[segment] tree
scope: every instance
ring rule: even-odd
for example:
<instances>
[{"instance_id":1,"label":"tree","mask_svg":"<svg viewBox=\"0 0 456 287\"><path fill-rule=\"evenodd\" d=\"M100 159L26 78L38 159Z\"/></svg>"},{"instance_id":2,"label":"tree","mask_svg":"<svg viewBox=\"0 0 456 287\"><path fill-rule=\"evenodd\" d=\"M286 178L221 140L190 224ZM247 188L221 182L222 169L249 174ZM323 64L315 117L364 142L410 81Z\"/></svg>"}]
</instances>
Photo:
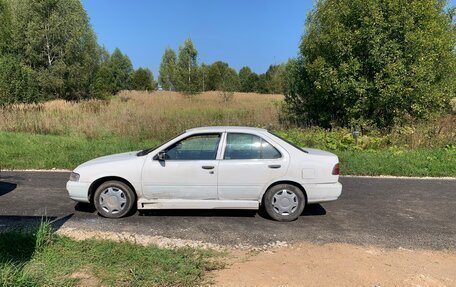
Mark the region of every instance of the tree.
<instances>
[{"instance_id":1,"label":"tree","mask_svg":"<svg viewBox=\"0 0 456 287\"><path fill-rule=\"evenodd\" d=\"M112 73L114 80L114 88L113 92L114 94L122 90L127 90L131 88L131 77L133 73L133 67L131 62L128 56L123 54L117 47L112 54L108 63L110 69Z\"/></svg>"},{"instance_id":2,"label":"tree","mask_svg":"<svg viewBox=\"0 0 456 287\"><path fill-rule=\"evenodd\" d=\"M291 117L302 123L312 123L327 127L333 125L348 126L356 124L388 127L403 123L405 115L417 119L427 119L437 114L448 106L449 99L455 96L456 88L456 59L455 55L456 31L451 18L445 11L446 1L438 0L416 0L408 1L386 0L320 0L308 16L305 31L300 44L300 57L287 67L287 73L292 73L293 81L287 81L291 86L287 87L286 103Z\"/></svg>"},{"instance_id":3,"label":"tree","mask_svg":"<svg viewBox=\"0 0 456 287\"><path fill-rule=\"evenodd\" d=\"M265 94L269 93L269 88L267 78L265 73L259 75L257 80L256 83L256 92L259 93Z\"/></svg>"},{"instance_id":4,"label":"tree","mask_svg":"<svg viewBox=\"0 0 456 287\"><path fill-rule=\"evenodd\" d=\"M234 94L234 92L239 90L239 78L235 70L231 68L227 67L229 68L223 70L221 76L221 82L218 84L217 89L222 98L223 102L226 104L233 98Z\"/></svg>"},{"instance_id":5,"label":"tree","mask_svg":"<svg viewBox=\"0 0 456 287\"><path fill-rule=\"evenodd\" d=\"M230 85L229 89L234 91L239 89L239 79L237 74L235 70L229 67L227 63L221 61L217 61L210 65L208 69L207 84L206 90L221 90L223 85L226 89L228 84Z\"/></svg>"},{"instance_id":6,"label":"tree","mask_svg":"<svg viewBox=\"0 0 456 287\"><path fill-rule=\"evenodd\" d=\"M284 91L285 69L285 66L286 65L283 64L279 65L270 65L266 73L265 72L266 87L267 93L276 94L282 94Z\"/></svg>"},{"instance_id":7,"label":"tree","mask_svg":"<svg viewBox=\"0 0 456 287\"><path fill-rule=\"evenodd\" d=\"M99 98L106 98L116 94L122 90L130 89L132 84L131 83L133 72L134 72L132 64L129 58L120 51L117 47L111 55L109 53L104 47L99 47L98 52L100 61L99 62L94 79L93 90L94 95Z\"/></svg>"},{"instance_id":8,"label":"tree","mask_svg":"<svg viewBox=\"0 0 456 287\"><path fill-rule=\"evenodd\" d=\"M159 70L158 82L162 89L171 91L175 90L176 86L176 54L173 49L167 48L163 54Z\"/></svg>"},{"instance_id":9,"label":"tree","mask_svg":"<svg viewBox=\"0 0 456 287\"><path fill-rule=\"evenodd\" d=\"M287 106L300 106L302 103L300 97L294 96L289 95L295 95L300 92L300 88L302 84L301 82L297 80L297 75L302 74L302 65L298 59L291 59L285 64L284 80L283 84L285 97Z\"/></svg>"},{"instance_id":10,"label":"tree","mask_svg":"<svg viewBox=\"0 0 456 287\"><path fill-rule=\"evenodd\" d=\"M19 103L29 103L38 101L39 94L36 83L34 70L20 63L19 59L11 55L5 55L0 57L0 105Z\"/></svg>"},{"instance_id":11,"label":"tree","mask_svg":"<svg viewBox=\"0 0 456 287\"><path fill-rule=\"evenodd\" d=\"M199 71L200 87L201 91L205 92L206 91L208 90L208 86L207 88L209 73L210 65L203 63L198 70Z\"/></svg>"},{"instance_id":12,"label":"tree","mask_svg":"<svg viewBox=\"0 0 456 287\"><path fill-rule=\"evenodd\" d=\"M178 90L190 94L196 94L199 90L198 72L197 55L197 51L194 47L191 39L187 39L182 46L179 47L179 52L177 64L176 74L177 78L176 85Z\"/></svg>"},{"instance_id":13,"label":"tree","mask_svg":"<svg viewBox=\"0 0 456 287\"><path fill-rule=\"evenodd\" d=\"M8 1L12 4L14 23L13 40L11 46L21 63L28 66L37 72L37 80L42 94L47 98L63 98L72 100L90 97L91 86L98 60L96 37L91 27L86 13L80 1L76 0L63 1L59 0L26 0L24 1Z\"/></svg>"},{"instance_id":14,"label":"tree","mask_svg":"<svg viewBox=\"0 0 456 287\"><path fill-rule=\"evenodd\" d=\"M221 61L217 61L208 66L208 71L206 89L207 90L215 91L216 90L220 89L221 81L222 83L222 78L229 66L227 63Z\"/></svg>"},{"instance_id":15,"label":"tree","mask_svg":"<svg viewBox=\"0 0 456 287\"><path fill-rule=\"evenodd\" d=\"M154 90L156 85L153 79L153 75L151 71L149 69L145 68L139 68L133 73L131 83L132 85L132 89L137 90L144 90L149 91Z\"/></svg>"},{"instance_id":16,"label":"tree","mask_svg":"<svg viewBox=\"0 0 456 287\"><path fill-rule=\"evenodd\" d=\"M100 98L107 98L115 94L116 94L116 90L115 79L111 69L108 64L101 64L96 73L93 85L94 86L93 91L95 97Z\"/></svg>"},{"instance_id":17,"label":"tree","mask_svg":"<svg viewBox=\"0 0 456 287\"><path fill-rule=\"evenodd\" d=\"M6 54L6 53L10 52L11 48L12 36L12 23L10 7L9 7L8 3L3 0L0 0L0 55Z\"/></svg>"},{"instance_id":18,"label":"tree","mask_svg":"<svg viewBox=\"0 0 456 287\"><path fill-rule=\"evenodd\" d=\"M250 68L246 66L239 71L240 89L241 92L255 92L257 89L258 76L256 73L252 72Z\"/></svg>"},{"instance_id":19,"label":"tree","mask_svg":"<svg viewBox=\"0 0 456 287\"><path fill-rule=\"evenodd\" d=\"M4 64L0 69L1 77L0 88L2 95L2 102L20 102L41 101L49 99L60 98L68 100L78 100L93 97L105 97L116 93L122 89L129 89L133 67L128 57L116 49L112 55L97 44L95 35L90 25L87 14L79 0L25 0L21 1L7 0L0 0L0 61ZM35 96L31 96L28 90L20 89L16 86L19 83L27 83L34 92ZM7 92L11 94L6 101ZM12 70L8 75L7 67Z\"/></svg>"},{"instance_id":20,"label":"tree","mask_svg":"<svg viewBox=\"0 0 456 287\"><path fill-rule=\"evenodd\" d=\"M113 71L110 62L111 55L110 54L105 47L99 47L98 51L99 55L99 64L97 70L95 74L93 85L93 95L98 98L108 98L116 93L116 85Z\"/></svg>"},{"instance_id":21,"label":"tree","mask_svg":"<svg viewBox=\"0 0 456 287\"><path fill-rule=\"evenodd\" d=\"M250 92L257 92L259 84L259 75L254 72L253 72L249 75L248 79Z\"/></svg>"}]
</instances>

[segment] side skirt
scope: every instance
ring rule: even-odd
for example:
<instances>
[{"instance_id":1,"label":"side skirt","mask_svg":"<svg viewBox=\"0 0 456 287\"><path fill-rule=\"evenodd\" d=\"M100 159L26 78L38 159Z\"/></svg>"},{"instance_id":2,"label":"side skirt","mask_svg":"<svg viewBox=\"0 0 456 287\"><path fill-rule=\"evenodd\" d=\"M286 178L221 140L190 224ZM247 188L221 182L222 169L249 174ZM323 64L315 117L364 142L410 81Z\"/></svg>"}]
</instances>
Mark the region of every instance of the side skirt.
<instances>
[{"instance_id":1,"label":"side skirt","mask_svg":"<svg viewBox=\"0 0 456 287\"><path fill-rule=\"evenodd\" d=\"M229 200L196 200L174 199L157 199L153 200L145 199L138 199L138 209L246 209L255 210L259 209L259 202L257 201Z\"/></svg>"}]
</instances>

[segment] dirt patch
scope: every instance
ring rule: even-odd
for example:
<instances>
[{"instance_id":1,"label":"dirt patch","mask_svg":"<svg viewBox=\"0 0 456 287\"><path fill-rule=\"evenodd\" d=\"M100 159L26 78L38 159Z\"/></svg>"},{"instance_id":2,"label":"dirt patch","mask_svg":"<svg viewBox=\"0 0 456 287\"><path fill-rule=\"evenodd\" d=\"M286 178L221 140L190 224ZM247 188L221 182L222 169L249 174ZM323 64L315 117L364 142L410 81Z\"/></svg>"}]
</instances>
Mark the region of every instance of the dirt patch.
<instances>
[{"instance_id":1,"label":"dirt patch","mask_svg":"<svg viewBox=\"0 0 456 287\"><path fill-rule=\"evenodd\" d=\"M243 256L236 255L234 263L223 270L213 272L213 280L216 286L379 286L456 286L456 252L398 249L385 249L373 247L364 247L346 244L331 244L319 245L307 243L301 243L291 246L271 249L266 251L244 253Z\"/></svg>"},{"instance_id":2,"label":"dirt patch","mask_svg":"<svg viewBox=\"0 0 456 287\"><path fill-rule=\"evenodd\" d=\"M84 287L95 287L100 286L100 281L89 272L74 272L68 277L74 279L79 279L79 281L77 286Z\"/></svg>"}]
</instances>

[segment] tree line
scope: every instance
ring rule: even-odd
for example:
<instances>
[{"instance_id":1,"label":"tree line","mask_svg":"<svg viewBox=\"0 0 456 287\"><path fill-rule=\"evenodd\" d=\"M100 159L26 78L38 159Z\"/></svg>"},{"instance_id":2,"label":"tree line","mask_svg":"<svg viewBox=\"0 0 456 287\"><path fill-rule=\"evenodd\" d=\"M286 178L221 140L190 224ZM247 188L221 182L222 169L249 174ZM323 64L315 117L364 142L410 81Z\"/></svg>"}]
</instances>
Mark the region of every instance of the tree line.
<instances>
[{"instance_id":1,"label":"tree line","mask_svg":"<svg viewBox=\"0 0 456 287\"><path fill-rule=\"evenodd\" d=\"M446 0L414 0L408 1L386 0L317 0L306 20L306 25L299 47L299 55L283 64L273 65L263 74L256 74L248 67L244 67L238 72L223 61L200 65L197 60L198 53L190 38L185 41L176 52L169 47L163 53L156 84L150 70L141 68L135 71L129 58L118 49L111 54L98 44L85 10L79 0L0 0L0 105L21 102L34 102L58 98L69 100L79 100L94 97L102 98L124 89L152 90L158 88L192 94L207 91L281 93L285 95L284 113L289 122L298 125L318 125L323 127L352 126L387 128L403 124L408 120L425 120L450 112L450 101L456 97L456 37L455 8L449 7Z\"/></svg>"},{"instance_id":2,"label":"tree line","mask_svg":"<svg viewBox=\"0 0 456 287\"><path fill-rule=\"evenodd\" d=\"M135 71L129 58L118 49L111 54L104 48L99 45L91 26L86 12L79 0L26 0L22 1L6 0L0 0L0 105L5 104L24 102L34 102L59 98L69 100L79 100L94 97L103 97L117 92L122 89L140 89L149 90L154 89L155 85L151 71L147 69L141 68Z\"/></svg>"},{"instance_id":3,"label":"tree line","mask_svg":"<svg viewBox=\"0 0 456 287\"><path fill-rule=\"evenodd\" d=\"M284 93L285 64L274 65L270 65L266 73L258 75L246 66L240 69L239 73L225 62L221 61L217 61L211 64L204 64L198 65L197 59L198 53L190 37L180 46L177 54L173 49L168 48L164 51L159 69L158 84L163 90L174 91L178 91L188 93L197 93L207 91L229 91L246 92L269 93Z\"/></svg>"},{"instance_id":4,"label":"tree line","mask_svg":"<svg viewBox=\"0 0 456 287\"><path fill-rule=\"evenodd\" d=\"M116 48L111 55L104 47L98 44L95 34L89 22L88 16L80 0L26 0L22 1L0 0L0 105L43 101L55 99L76 100L91 98L105 98L122 90L155 90L158 86L151 71L145 67L134 70L129 57ZM179 49L178 55L171 49L166 49L160 67L159 84L163 89L188 93L196 93L213 90L219 90L270 93L283 93L283 86L281 80L285 65L272 65L265 74L258 75L245 66L239 74L226 63L219 61L210 65L204 64L199 66L197 60L198 53L191 40L187 39Z\"/></svg>"}]
</instances>

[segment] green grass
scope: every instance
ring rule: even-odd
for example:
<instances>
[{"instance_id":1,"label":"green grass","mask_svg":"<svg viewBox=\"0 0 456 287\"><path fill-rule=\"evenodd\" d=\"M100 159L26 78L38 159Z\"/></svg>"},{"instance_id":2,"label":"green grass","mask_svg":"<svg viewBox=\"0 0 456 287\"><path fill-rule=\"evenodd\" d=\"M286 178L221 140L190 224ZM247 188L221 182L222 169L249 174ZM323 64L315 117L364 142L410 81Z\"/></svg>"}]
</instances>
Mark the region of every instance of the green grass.
<instances>
[{"instance_id":1,"label":"green grass","mask_svg":"<svg viewBox=\"0 0 456 287\"><path fill-rule=\"evenodd\" d=\"M23 133L0 132L0 167L10 169L25 169L29 168L42 169L60 168L67 169L72 169L81 163L99 156L142 149L148 147L154 146L160 142L156 140L150 140L142 141L112 136L89 139L82 136L43 135ZM456 177L456 149L454 145L443 147L410 149L405 147L385 147L374 149L370 148L364 149L354 145L349 137L338 145L328 139L317 141L317 143L307 142L293 135L282 132L281 134L300 145L325 149L335 153L340 157L341 167L341 173L347 175L385 175L408 176L445 176Z\"/></svg>"},{"instance_id":2,"label":"green grass","mask_svg":"<svg viewBox=\"0 0 456 287\"><path fill-rule=\"evenodd\" d=\"M157 247L153 245L144 246L126 242L118 242L102 240L92 240L76 241L70 238L54 234L48 223L41 223L37 230L28 231L8 230L0 233L0 286L10 287L33 286L78 286L80 279L73 277L76 272L90 275L95 280L105 286L193 286L203 283L205 272L223 267L221 263L215 259L222 254L211 250L204 250L192 248L166 249Z\"/></svg>"},{"instance_id":3,"label":"green grass","mask_svg":"<svg viewBox=\"0 0 456 287\"><path fill-rule=\"evenodd\" d=\"M449 177L456 177L456 149L434 148L436 149L403 150L399 149L373 150L353 151L334 151L339 156L341 164L341 173L347 175L382 175L405 176Z\"/></svg>"},{"instance_id":4,"label":"green grass","mask_svg":"<svg viewBox=\"0 0 456 287\"><path fill-rule=\"evenodd\" d=\"M146 141L134 141L128 138L112 137L108 136L94 139L89 139L82 136L45 135L24 133L0 132L0 168L15 169L25 169L29 168L38 169L49 169L53 168L72 169L81 163L99 156L107 155L115 153L138 150L157 145L159 142L154 140Z\"/></svg>"}]
</instances>

